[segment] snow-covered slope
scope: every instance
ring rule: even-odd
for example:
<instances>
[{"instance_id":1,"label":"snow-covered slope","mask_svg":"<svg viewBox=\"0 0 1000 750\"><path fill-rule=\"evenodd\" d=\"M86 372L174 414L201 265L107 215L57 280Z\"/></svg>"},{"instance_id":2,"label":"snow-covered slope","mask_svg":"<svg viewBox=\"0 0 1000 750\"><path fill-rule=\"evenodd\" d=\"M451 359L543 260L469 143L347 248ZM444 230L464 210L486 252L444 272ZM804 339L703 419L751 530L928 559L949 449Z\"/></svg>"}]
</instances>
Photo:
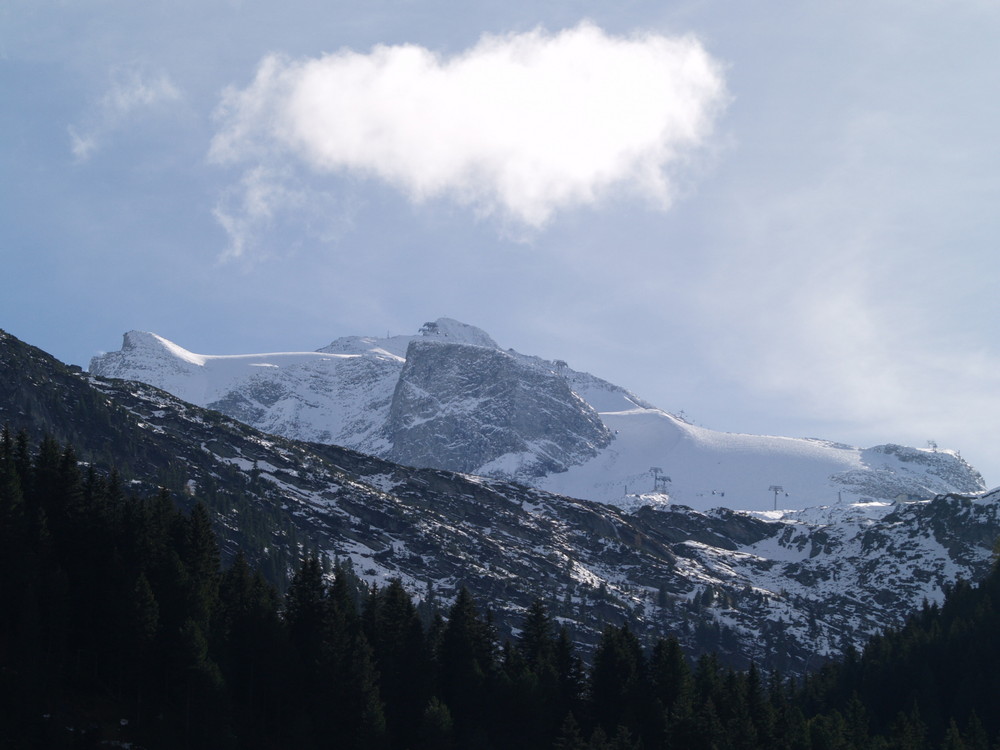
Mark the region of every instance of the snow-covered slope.
<instances>
[{"instance_id":1,"label":"snow-covered slope","mask_svg":"<svg viewBox=\"0 0 1000 750\"><path fill-rule=\"evenodd\" d=\"M723 433L692 425L657 408L623 388L554 361L503 350L482 330L447 318L426 324L417 336L343 337L318 351L229 356L197 355L152 333L126 333L122 350L95 357L89 370L96 375L147 382L192 403L213 408L265 431L291 438L342 445L407 464L513 479L553 492L625 507L670 501L704 509L720 506L751 510L799 508L842 502L928 498L950 492L974 493L985 489L980 475L953 452L887 445L864 449L821 440Z\"/></svg>"},{"instance_id":2,"label":"snow-covered slope","mask_svg":"<svg viewBox=\"0 0 1000 750\"><path fill-rule=\"evenodd\" d=\"M668 496L671 501L701 509L724 507L752 510L804 508L834 503L870 500L923 499L950 492L976 492L985 489L979 475L953 452L924 450L888 445L864 449L821 440L724 433L694 426L658 409L634 409L618 412L603 412L599 415L614 434L614 440L594 458L563 473L549 475L535 483L546 490L626 506Z\"/></svg>"},{"instance_id":3,"label":"snow-covered slope","mask_svg":"<svg viewBox=\"0 0 1000 750\"><path fill-rule=\"evenodd\" d=\"M159 387L190 403L213 408L264 431L308 441L351 445L371 453L379 453L387 447L379 435L404 358L375 343L366 349L361 341L335 349L337 342L321 352L289 352L227 356L194 354L155 334L135 331L125 334L122 350L93 358L90 371L108 377L140 381Z\"/></svg>"}]
</instances>

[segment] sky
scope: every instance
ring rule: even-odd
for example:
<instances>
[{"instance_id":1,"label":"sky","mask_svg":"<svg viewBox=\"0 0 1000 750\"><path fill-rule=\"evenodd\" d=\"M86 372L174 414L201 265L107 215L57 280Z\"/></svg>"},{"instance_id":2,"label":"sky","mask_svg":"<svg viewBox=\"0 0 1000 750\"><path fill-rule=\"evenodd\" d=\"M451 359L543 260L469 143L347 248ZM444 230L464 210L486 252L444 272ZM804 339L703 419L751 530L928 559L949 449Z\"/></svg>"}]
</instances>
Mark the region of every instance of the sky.
<instances>
[{"instance_id":1,"label":"sky","mask_svg":"<svg viewBox=\"0 0 1000 750\"><path fill-rule=\"evenodd\" d=\"M1000 168L1000 5L985 0L800 2L507 2L248 0L5 0L0 13L0 328L70 363L86 366L93 354L117 349L126 330L151 330L194 352L214 354L314 350L343 335L414 334L424 322L447 316L481 327L503 347L555 359L626 387L660 407L716 430L823 438L864 446L892 442L960 450L992 486L1000 482L996 427L1000 422Z\"/></svg>"}]
</instances>

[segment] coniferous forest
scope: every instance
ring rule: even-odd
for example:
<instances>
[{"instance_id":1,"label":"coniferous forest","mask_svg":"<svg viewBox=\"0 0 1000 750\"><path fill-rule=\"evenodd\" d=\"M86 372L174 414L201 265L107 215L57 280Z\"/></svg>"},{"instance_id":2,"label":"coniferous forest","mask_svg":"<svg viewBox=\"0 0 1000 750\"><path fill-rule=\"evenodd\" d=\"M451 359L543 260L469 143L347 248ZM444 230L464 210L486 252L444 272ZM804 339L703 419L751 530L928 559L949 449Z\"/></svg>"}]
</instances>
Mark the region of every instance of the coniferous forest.
<instances>
[{"instance_id":1,"label":"coniferous forest","mask_svg":"<svg viewBox=\"0 0 1000 750\"><path fill-rule=\"evenodd\" d=\"M941 607L927 606L903 627L874 639L867 648L797 683L773 674L723 669L710 654L691 663L672 639L643 644L625 627L608 626L586 666L568 634L537 601L529 610L514 642L499 643L487 611L464 591L443 611L427 600L416 605L398 580L378 589L365 584L345 565L306 554L282 596L240 554L223 566L209 513L200 503L183 513L167 491L145 498L131 496L115 474L103 475L79 464L72 448L44 438L36 447L5 429L0 437L0 748L131 746L145 748L367 749L498 748L583 750L756 748L986 750L1000 743L1000 571L978 585L959 584Z\"/></svg>"}]
</instances>

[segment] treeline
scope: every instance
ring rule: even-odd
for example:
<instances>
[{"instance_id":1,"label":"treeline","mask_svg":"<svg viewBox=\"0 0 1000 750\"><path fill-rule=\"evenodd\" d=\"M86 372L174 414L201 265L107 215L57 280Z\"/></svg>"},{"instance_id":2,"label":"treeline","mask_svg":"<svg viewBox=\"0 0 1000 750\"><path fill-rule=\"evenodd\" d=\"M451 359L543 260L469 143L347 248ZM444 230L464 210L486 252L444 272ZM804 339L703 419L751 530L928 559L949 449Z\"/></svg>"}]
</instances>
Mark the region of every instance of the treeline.
<instances>
[{"instance_id":1,"label":"treeline","mask_svg":"<svg viewBox=\"0 0 1000 750\"><path fill-rule=\"evenodd\" d=\"M666 748L702 749L987 750L1000 733L998 615L992 602L1000 600L1000 574L978 587L959 585L942 608L927 607L905 627L875 640L862 656L854 654L798 685L772 675L723 669L711 655L690 664L675 640L660 641L647 650L626 627L608 627L585 669L567 634L536 601L514 641L500 644L490 621L463 590L445 613L425 602L416 606L398 581L381 588L368 587L344 564L328 575L320 558L307 556L282 597L240 556L223 569L208 513L202 504L183 514L165 491L148 500L127 496L117 478L81 469L73 450L46 438L32 451L25 437L0 434L0 748L97 747L103 741L131 742L144 748L420 749L619 750Z\"/></svg>"},{"instance_id":2,"label":"treeline","mask_svg":"<svg viewBox=\"0 0 1000 750\"><path fill-rule=\"evenodd\" d=\"M961 580L950 589L942 606L927 604L904 625L872 638L860 656L853 651L805 681L798 695L806 713L825 712L832 720L831 729L836 730L843 719L863 706L870 717L871 733L895 738L898 747L982 750L1000 747L1000 563L995 562L992 573L977 586Z\"/></svg>"}]
</instances>

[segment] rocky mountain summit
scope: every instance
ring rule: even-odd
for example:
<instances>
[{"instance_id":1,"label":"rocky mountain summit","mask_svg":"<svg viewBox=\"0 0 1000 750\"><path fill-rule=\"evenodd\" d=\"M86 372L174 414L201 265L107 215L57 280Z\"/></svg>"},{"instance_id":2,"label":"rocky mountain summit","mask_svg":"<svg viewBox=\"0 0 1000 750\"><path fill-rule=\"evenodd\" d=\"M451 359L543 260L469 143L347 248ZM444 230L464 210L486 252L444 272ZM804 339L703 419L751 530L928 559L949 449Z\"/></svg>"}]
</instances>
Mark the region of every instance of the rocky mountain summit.
<instances>
[{"instance_id":1,"label":"rocky mountain summit","mask_svg":"<svg viewBox=\"0 0 1000 750\"><path fill-rule=\"evenodd\" d=\"M824 440L723 433L695 426L652 405L623 388L589 374L572 370L566 363L501 349L486 332L446 317L424 325L417 336L340 338L318 351L223 356L195 354L152 333L126 333L121 350L94 357L89 370L96 375L144 382L168 391L190 403L214 409L264 431L289 438L340 445L405 464L513 480L550 491L627 508L669 501L705 510L719 506L744 509L802 508L844 501L884 501L927 498L951 492L969 493L985 490L981 476L953 451L886 445L864 449Z\"/></svg>"},{"instance_id":2,"label":"rocky mountain summit","mask_svg":"<svg viewBox=\"0 0 1000 750\"><path fill-rule=\"evenodd\" d=\"M116 465L135 492L155 492L157 484L171 489L182 503L207 502L229 554L239 547L279 579L307 548L348 563L365 581L380 585L396 577L428 607L449 602L462 585L491 609L501 634L515 632L530 601L540 596L581 645L593 644L605 623L628 623L640 635L675 635L693 654L716 649L729 664L744 665L749 661L795 674L813 668L848 645L861 646L869 634L899 623L925 601L941 601L943 590L959 578L980 578L991 565L993 541L1000 533L1000 492L946 495L914 502L848 502L802 511L745 512L721 508L703 512L674 504L639 506L634 512L554 494L496 478L485 478L427 468L411 468L340 447L293 441L264 433L145 384L73 372L40 351L0 333L0 419L35 436L46 432L75 444L79 456L103 471Z\"/></svg>"},{"instance_id":3,"label":"rocky mountain summit","mask_svg":"<svg viewBox=\"0 0 1000 750\"><path fill-rule=\"evenodd\" d=\"M594 409L572 391L565 379L549 368L532 366L499 349L475 345L443 343L434 339L410 342L394 391L385 428L393 443L387 457L397 462L414 466L443 468L477 474L483 466L509 456L516 477L537 477L565 470L571 465L593 456L611 441L611 434Z\"/></svg>"}]
</instances>

